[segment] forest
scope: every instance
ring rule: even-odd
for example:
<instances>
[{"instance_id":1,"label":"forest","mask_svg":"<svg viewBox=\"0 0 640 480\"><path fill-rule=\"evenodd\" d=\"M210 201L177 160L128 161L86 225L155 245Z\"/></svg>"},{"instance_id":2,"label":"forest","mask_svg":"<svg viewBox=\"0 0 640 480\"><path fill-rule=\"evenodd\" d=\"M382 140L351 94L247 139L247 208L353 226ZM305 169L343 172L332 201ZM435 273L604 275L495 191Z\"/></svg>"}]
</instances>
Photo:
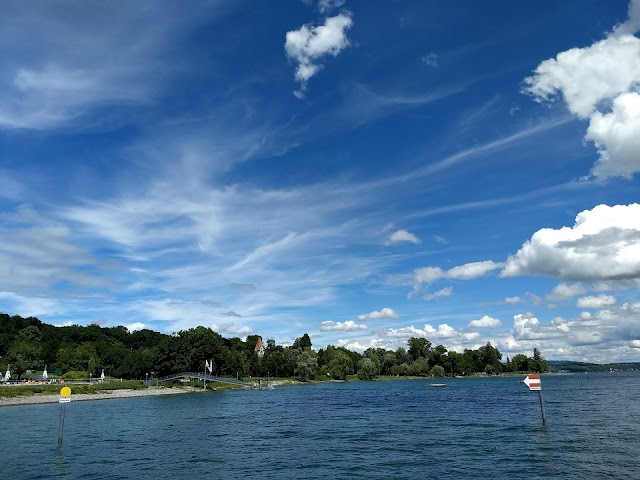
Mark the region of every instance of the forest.
<instances>
[{"instance_id":1,"label":"forest","mask_svg":"<svg viewBox=\"0 0 640 480\"><path fill-rule=\"evenodd\" d=\"M429 376L438 377L479 374L491 375L516 372L544 372L549 368L538 349L534 349L532 358L520 353L503 361L501 352L489 343L476 349L467 349L462 352L449 351L442 345L433 346L426 338L409 338L406 346L391 350L380 348L371 348L360 353L331 345L315 351L308 333L298 337L291 346L278 346L273 339L266 339L263 357L256 354L255 348L259 335L249 335L244 340L237 337L225 338L209 328L201 326L168 335L146 329L131 332L125 327L102 327L96 324L85 326L53 326L33 317L25 318L0 312L0 373L10 368L13 380L24 378L47 367L49 375L67 378L86 378L99 376L104 369L106 376L127 379L142 379L189 371L195 372L204 371L205 360L212 361L213 374L221 376L256 377L291 377L302 381L331 379L342 380L353 374L364 380L370 380L380 375L391 376Z\"/></svg>"}]
</instances>

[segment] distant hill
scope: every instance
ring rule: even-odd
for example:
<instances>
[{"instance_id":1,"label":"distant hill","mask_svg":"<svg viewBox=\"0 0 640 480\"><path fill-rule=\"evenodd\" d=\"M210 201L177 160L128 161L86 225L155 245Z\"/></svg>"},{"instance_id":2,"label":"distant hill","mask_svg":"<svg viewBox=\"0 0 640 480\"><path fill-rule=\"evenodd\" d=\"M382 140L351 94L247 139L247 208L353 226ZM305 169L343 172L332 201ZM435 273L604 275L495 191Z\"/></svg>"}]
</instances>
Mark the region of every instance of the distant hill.
<instances>
[{"instance_id":1,"label":"distant hill","mask_svg":"<svg viewBox=\"0 0 640 480\"><path fill-rule=\"evenodd\" d=\"M556 372L562 371L573 372L600 372L607 371L640 370L640 362L622 363L600 364L582 362L559 360L548 360L549 372Z\"/></svg>"}]
</instances>

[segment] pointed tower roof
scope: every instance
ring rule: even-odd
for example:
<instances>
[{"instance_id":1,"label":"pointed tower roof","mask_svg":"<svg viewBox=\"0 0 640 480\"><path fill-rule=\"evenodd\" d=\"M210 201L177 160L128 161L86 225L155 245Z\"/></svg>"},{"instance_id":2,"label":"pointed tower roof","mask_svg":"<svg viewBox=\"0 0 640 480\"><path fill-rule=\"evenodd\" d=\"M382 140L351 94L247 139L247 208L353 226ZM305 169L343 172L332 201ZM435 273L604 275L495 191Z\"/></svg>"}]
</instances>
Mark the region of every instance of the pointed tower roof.
<instances>
[{"instance_id":1,"label":"pointed tower roof","mask_svg":"<svg viewBox=\"0 0 640 480\"><path fill-rule=\"evenodd\" d=\"M262 338L260 337L258 337L254 351L259 355L257 356L261 356L264 354L264 350L265 350L262 342Z\"/></svg>"}]
</instances>

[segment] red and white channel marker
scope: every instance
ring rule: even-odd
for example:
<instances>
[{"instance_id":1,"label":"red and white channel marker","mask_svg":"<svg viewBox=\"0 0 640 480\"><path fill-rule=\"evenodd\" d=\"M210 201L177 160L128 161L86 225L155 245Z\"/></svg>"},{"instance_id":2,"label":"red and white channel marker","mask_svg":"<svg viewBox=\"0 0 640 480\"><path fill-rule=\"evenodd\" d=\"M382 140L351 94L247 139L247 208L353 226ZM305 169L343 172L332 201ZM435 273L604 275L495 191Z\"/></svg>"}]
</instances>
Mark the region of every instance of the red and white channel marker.
<instances>
[{"instance_id":1,"label":"red and white channel marker","mask_svg":"<svg viewBox=\"0 0 640 480\"><path fill-rule=\"evenodd\" d=\"M540 376L538 375L529 375L521 382L528 386L530 391L541 391L541 383Z\"/></svg>"}]
</instances>

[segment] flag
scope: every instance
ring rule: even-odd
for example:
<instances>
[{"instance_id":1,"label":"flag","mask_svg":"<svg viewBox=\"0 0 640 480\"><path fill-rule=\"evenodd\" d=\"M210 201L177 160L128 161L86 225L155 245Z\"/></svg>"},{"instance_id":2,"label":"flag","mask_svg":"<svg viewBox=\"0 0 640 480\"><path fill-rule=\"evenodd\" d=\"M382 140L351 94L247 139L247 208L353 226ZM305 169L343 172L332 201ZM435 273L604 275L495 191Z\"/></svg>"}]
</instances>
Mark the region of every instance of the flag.
<instances>
[{"instance_id":1,"label":"flag","mask_svg":"<svg viewBox=\"0 0 640 480\"><path fill-rule=\"evenodd\" d=\"M43 376L44 379L48 379L48 376L47 367L45 364L45 368L42 376Z\"/></svg>"},{"instance_id":2,"label":"flag","mask_svg":"<svg viewBox=\"0 0 640 480\"><path fill-rule=\"evenodd\" d=\"M206 361L206 368L208 369L209 373L212 373L213 362L212 360L209 362Z\"/></svg>"}]
</instances>

